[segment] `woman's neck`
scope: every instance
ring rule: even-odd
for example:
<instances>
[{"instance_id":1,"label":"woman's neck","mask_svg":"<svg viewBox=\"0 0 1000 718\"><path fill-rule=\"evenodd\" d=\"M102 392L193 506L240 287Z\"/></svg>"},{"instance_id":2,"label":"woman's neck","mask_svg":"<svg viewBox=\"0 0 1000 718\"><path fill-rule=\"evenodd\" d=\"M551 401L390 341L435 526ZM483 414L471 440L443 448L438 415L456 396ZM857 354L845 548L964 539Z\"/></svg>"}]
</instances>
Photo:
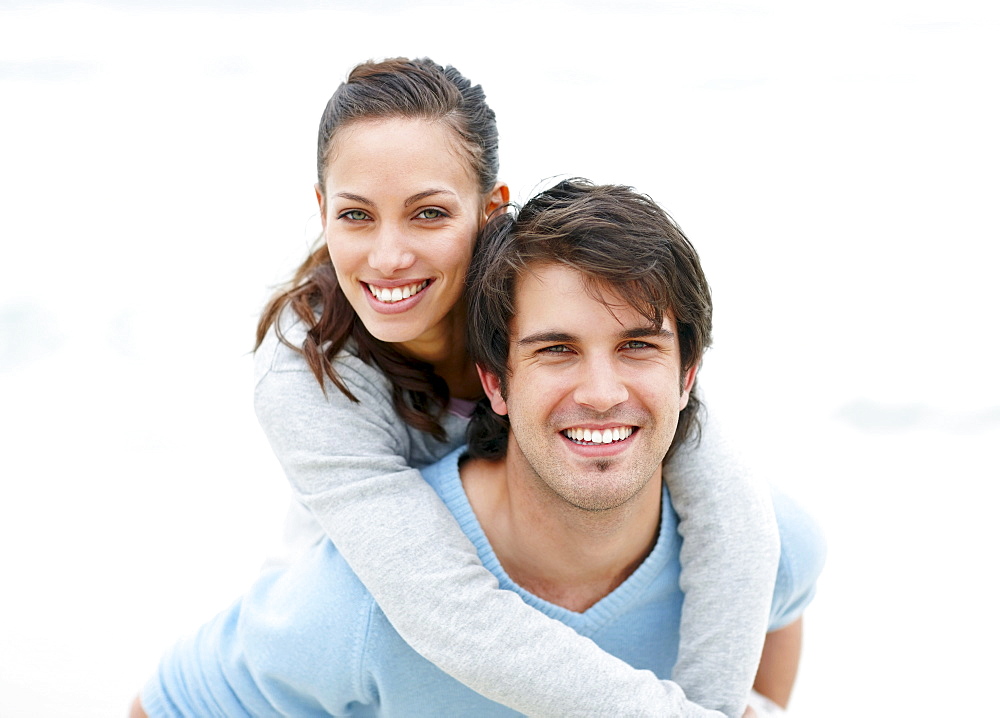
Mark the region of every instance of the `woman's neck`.
<instances>
[{"instance_id":1,"label":"woman's neck","mask_svg":"<svg viewBox=\"0 0 1000 718\"><path fill-rule=\"evenodd\" d=\"M463 350L461 359L452 361L447 364L434 364L435 373L445 380L448 386L450 395L455 398L474 400L480 398L483 394L483 389L474 364Z\"/></svg>"},{"instance_id":2,"label":"woman's neck","mask_svg":"<svg viewBox=\"0 0 1000 718\"><path fill-rule=\"evenodd\" d=\"M412 341L398 344L397 348L407 356L432 365L436 374L442 378L448 386L451 396L464 399L478 399L483 392L474 364L469 358L467 351L465 313L463 305L456 308L436 326Z\"/></svg>"}]
</instances>

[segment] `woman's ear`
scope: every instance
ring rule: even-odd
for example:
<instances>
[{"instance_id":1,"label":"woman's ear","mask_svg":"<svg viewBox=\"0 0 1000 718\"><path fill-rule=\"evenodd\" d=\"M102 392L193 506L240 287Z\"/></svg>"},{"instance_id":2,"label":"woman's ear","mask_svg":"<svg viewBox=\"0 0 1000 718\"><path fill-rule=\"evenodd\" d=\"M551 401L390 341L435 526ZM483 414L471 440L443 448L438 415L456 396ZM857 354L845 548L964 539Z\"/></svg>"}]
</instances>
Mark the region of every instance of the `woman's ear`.
<instances>
[{"instance_id":1,"label":"woman's ear","mask_svg":"<svg viewBox=\"0 0 1000 718\"><path fill-rule=\"evenodd\" d=\"M488 218L495 210L509 203L510 194L508 186L504 183L497 183L488 198L484 210L484 218Z\"/></svg>"},{"instance_id":2,"label":"woman's ear","mask_svg":"<svg viewBox=\"0 0 1000 718\"><path fill-rule=\"evenodd\" d=\"M317 182L314 186L316 196L319 208L323 230L325 231L327 218L326 217L324 196L321 185Z\"/></svg>"},{"instance_id":3,"label":"woman's ear","mask_svg":"<svg viewBox=\"0 0 1000 718\"><path fill-rule=\"evenodd\" d=\"M498 377L477 364L477 370L485 393L490 402L492 408L495 413L499 415L506 415L508 412L506 402L501 393L500 384Z\"/></svg>"}]
</instances>

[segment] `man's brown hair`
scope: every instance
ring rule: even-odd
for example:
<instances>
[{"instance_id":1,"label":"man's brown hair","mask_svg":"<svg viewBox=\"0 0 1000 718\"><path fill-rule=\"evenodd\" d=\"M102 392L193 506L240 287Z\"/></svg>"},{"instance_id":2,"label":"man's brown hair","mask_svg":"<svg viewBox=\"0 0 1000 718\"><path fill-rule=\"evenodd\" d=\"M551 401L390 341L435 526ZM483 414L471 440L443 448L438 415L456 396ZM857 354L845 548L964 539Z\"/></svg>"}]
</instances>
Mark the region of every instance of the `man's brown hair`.
<instances>
[{"instance_id":1,"label":"man's brown hair","mask_svg":"<svg viewBox=\"0 0 1000 718\"><path fill-rule=\"evenodd\" d=\"M563 181L530 200L518 213L493 216L481 235L467 278L469 349L475 362L498 378L505 399L509 374L510 330L518 279L531 269L546 265L564 265L581 273L594 298L606 303L605 296L610 289L658 328L669 310L675 317L681 354L682 374L699 363L711 340L712 306L711 293L695 249L671 217L649 198L626 186L596 185L582 178ZM507 418L496 415L485 402L480 402L468 430L469 454L476 457L497 458L505 455L509 428ZM693 385L686 408L680 412L677 429L667 457L693 432L699 431L698 414L700 403ZM681 387L664 387L664 391L680 391Z\"/></svg>"}]
</instances>

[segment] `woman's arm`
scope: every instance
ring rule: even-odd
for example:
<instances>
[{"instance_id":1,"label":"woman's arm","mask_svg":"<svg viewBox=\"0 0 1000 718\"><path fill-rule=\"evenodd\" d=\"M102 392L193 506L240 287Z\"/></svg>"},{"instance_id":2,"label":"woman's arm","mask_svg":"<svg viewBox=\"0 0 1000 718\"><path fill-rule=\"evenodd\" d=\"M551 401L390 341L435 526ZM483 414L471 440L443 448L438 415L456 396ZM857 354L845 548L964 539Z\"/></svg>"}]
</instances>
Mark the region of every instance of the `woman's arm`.
<instances>
[{"instance_id":1,"label":"woman's arm","mask_svg":"<svg viewBox=\"0 0 1000 718\"><path fill-rule=\"evenodd\" d=\"M493 700L533 716L600 715L721 716L689 702L675 683L658 680L652 672L634 669L568 627L528 607L515 593L499 590L496 578L480 564L476 551L432 488L407 464L410 450L405 430L389 404L385 380L354 357L335 365L361 404L352 404L332 386L324 398L314 377L291 350L272 346L268 357L266 342L257 357L268 364L259 373L255 405L262 425L299 498L310 509L401 636L420 654L466 685Z\"/></svg>"},{"instance_id":2,"label":"woman's arm","mask_svg":"<svg viewBox=\"0 0 1000 718\"><path fill-rule=\"evenodd\" d=\"M718 426L703 413L701 443L688 441L668 463L664 474L679 521L679 530L684 539L681 551L681 587L684 592L678 660L672 678L683 686L689 699L736 717L743 713L761 655L768 622L780 552L779 535L769 488L757 482L739 461L734 450L720 436Z\"/></svg>"}]
</instances>

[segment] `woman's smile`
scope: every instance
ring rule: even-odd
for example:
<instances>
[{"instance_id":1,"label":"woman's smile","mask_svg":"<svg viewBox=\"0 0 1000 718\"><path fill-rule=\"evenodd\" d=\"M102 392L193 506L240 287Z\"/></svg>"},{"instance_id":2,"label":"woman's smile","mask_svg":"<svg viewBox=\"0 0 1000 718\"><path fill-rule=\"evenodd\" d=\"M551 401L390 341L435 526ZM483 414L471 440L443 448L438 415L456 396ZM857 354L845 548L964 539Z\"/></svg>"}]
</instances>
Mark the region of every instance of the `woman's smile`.
<instances>
[{"instance_id":1,"label":"woman's smile","mask_svg":"<svg viewBox=\"0 0 1000 718\"><path fill-rule=\"evenodd\" d=\"M368 282L367 287L372 297L381 303L392 304L396 303L414 296L421 292L430 284L430 280L424 280L391 287L385 286L378 286Z\"/></svg>"},{"instance_id":2,"label":"woman's smile","mask_svg":"<svg viewBox=\"0 0 1000 718\"><path fill-rule=\"evenodd\" d=\"M409 283L392 287L386 286L380 286L370 283L365 283L365 294L371 308L376 312L387 315L399 314L408 311L413 308L429 294L428 289L432 284L432 280L425 279L421 281Z\"/></svg>"}]
</instances>

